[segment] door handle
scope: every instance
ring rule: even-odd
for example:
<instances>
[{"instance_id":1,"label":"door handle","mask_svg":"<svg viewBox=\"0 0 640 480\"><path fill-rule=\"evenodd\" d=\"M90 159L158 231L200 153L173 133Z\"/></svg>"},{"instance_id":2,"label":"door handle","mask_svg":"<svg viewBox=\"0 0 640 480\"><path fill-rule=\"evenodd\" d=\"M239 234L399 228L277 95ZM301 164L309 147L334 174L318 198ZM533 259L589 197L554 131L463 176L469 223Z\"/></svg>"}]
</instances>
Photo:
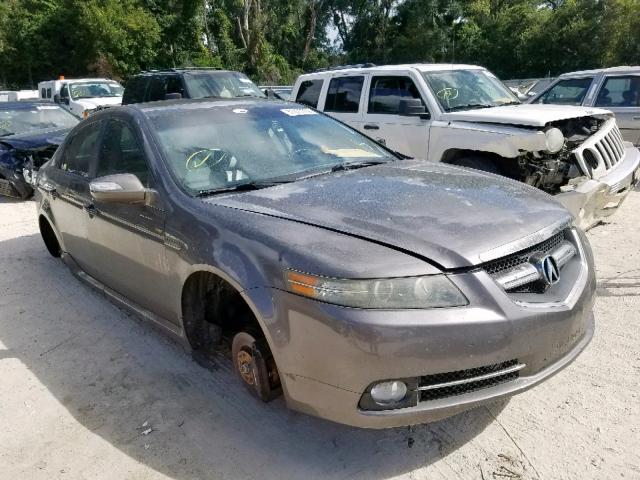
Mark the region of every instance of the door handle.
<instances>
[{"instance_id":1,"label":"door handle","mask_svg":"<svg viewBox=\"0 0 640 480\"><path fill-rule=\"evenodd\" d=\"M378 130L379 128L379 126L374 124L365 124L364 127L365 130Z\"/></svg>"},{"instance_id":2,"label":"door handle","mask_svg":"<svg viewBox=\"0 0 640 480\"><path fill-rule=\"evenodd\" d=\"M86 204L84 205L83 206L83 210L88 214L90 218L92 218L98 214L97 210L93 204Z\"/></svg>"}]
</instances>

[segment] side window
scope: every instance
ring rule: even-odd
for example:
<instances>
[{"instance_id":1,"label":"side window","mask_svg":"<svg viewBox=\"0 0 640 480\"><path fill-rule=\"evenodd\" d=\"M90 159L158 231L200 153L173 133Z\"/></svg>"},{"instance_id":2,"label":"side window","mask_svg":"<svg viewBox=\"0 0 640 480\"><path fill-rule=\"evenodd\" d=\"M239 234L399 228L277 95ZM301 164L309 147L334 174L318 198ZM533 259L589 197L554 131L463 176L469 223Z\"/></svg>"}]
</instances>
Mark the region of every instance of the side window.
<instances>
[{"instance_id":1,"label":"side window","mask_svg":"<svg viewBox=\"0 0 640 480\"><path fill-rule=\"evenodd\" d=\"M325 104L324 111L334 112L357 113L364 80L364 76L356 76L352 77L341 77L332 79L330 83Z\"/></svg>"},{"instance_id":2,"label":"side window","mask_svg":"<svg viewBox=\"0 0 640 480\"><path fill-rule=\"evenodd\" d=\"M174 75L167 77L165 94L175 93L179 93L184 98L185 96L183 86L180 77L177 75Z\"/></svg>"},{"instance_id":3,"label":"side window","mask_svg":"<svg viewBox=\"0 0 640 480\"><path fill-rule=\"evenodd\" d=\"M614 77L607 77L596 98L595 106L602 107L636 107L640 106L640 76L618 76Z\"/></svg>"},{"instance_id":4,"label":"side window","mask_svg":"<svg viewBox=\"0 0 640 480\"><path fill-rule=\"evenodd\" d=\"M368 113L375 114L400 114L400 101L404 99L419 99L424 106L424 103L421 98L418 90L414 83L409 77L397 76L373 76L371 84L368 107Z\"/></svg>"},{"instance_id":5,"label":"side window","mask_svg":"<svg viewBox=\"0 0 640 480\"><path fill-rule=\"evenodd\" d=\"M51 96L51 88L47 88L46 93L47 93L46 98L51 98L52 94Z\"/></svg>"},{"instance_id":6,"label":"side window","mask_svg":"<svg viewBox=\"0 0 640 480\"><path fill-rule=\"evenodd\" d=\"M324 82L321 78L316 80L307 80L302 82L299 88L296 98L296 102L309 106L313 108L317 108L322 86Z\"/></svg>"},{"instance_id":7,"label":"side window","mask_svg":"<svg viewBox=\"0 0 640 480\"><path fill-rule=\"evenodd\" d=\"M94 122L84 127L75 134L66 147L62 158L61 169L88 178L92 160L95 158L97 144L101 129L101 122Z\"/></svg>"},{"instance_id":8,"label":"side window","mask_svg":"<svg viewBox=\"0 0 640 480\"><path fill-rule=\"evenodd\" d=\"M130 173L136 175L145 186L149 186L149 172L143 151L137 139L134 131L127 123L117 120L110 120L107 124L100 149L97 177L108 175L123 173Z\"/></svg>"},{"instance_id":9,"label":"side window","mask_svg":"<svg viewBox=\"0 0 640 480\"><path fill-rule=\"evenodd\" d=\"M42 88L41 91L41 98L46 98L46 88Z\"/></svg>"},{"instance_id":10,"label":"side window","mask_svg":"<svg viewBox=\"0 0 640 480\"><path fill-rule=\"evenodd\" d=\"M586 95L593 80L592 76L587 78L582 78L561 80L539 98L535 103L550 104L572 105L577 106L581 105Z\"/></svg>"},{"instance_id":11,"label":"side window","mask_svg":"<svg viewBox=\"0 0 640 480\"><path fill-rule=\"evenodd\" d=\"M167 89L167 76L156 76L151 78L151 82L149 88L147 101L151 102L156 101L165 100L165 96Z\"/></svg>"}]
</instances>

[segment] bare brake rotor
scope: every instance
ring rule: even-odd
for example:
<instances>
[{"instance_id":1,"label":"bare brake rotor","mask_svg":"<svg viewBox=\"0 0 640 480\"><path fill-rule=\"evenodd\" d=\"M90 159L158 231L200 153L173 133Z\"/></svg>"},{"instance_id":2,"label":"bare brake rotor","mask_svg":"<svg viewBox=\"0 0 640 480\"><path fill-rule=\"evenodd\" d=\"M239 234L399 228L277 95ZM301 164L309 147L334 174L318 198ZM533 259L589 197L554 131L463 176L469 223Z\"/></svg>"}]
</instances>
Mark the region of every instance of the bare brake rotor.
<instances>
[{"instance_id":1,"label":"bare brake rotor","mask_svg":"<svg viewBox=\"0 0 640 480\"><path fill-rule=\"evenodd\" d=\"M255 376L253 362L253 356L244 350L242 350L237 353L236 360L238 366L238 370L243 380L249 385L255 385Z\"/></svg>"}]
</instances>

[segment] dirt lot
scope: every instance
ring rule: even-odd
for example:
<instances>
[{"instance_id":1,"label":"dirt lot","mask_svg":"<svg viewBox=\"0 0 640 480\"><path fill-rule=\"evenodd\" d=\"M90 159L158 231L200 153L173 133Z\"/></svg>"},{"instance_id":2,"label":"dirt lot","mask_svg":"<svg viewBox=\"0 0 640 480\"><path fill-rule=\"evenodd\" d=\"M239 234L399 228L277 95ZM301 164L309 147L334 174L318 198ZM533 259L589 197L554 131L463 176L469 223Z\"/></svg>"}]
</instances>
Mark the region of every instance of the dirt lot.
<instances>
[{"instance_id":1,"label":"dirt lot","mask_svg":"<svg viewBox=\"0 0 640 480\"><path fill-rule=\"evenodd\" d=\"M188 353L148 325L134 319L76 280L60 262L48 256L37 232L34 203L0 200L0 478L5 479L197 479L380 479L393 478L430 479L581 479L640 478L640 192L633 192L611 223L590 231L598 266L597 332L594 341L574 364L546 383L503 404L478 409L435 424L384 431L368 431L349 428L288 411L281 399L264 406L247 395L226 367L210 373L193 362Z\"/></svg>"}]
</instances>

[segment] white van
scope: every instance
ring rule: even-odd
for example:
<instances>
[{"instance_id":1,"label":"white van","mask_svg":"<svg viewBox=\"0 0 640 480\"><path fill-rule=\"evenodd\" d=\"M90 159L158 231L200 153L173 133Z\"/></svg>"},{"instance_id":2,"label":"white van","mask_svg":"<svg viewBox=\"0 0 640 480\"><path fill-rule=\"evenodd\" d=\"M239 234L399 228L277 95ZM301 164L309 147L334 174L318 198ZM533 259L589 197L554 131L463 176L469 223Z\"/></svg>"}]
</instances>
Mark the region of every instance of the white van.
<instances>
[{"instance_id":1,"label":"white van","mask_svg":"<svg viewBox=\"0 0 640 480\"><path fill-rule=\"evenodd\" d=\"M519 180L552 194L568 208L583 228L590 227L615 210L637 181L640 153L632 144L624 141L612 113L602 109L552 105L523 105L517 98L494 74L479 66L447 64L421 64L378 66L367 64L319 71L299 76L293 88L292 97L295 101L317 109L348 124L390 148L411 157L475 168Z\"/></svg>"},{"instance_id":2,"label":"white van","mask_svg":"<svg viewBox=\"0 0 640 480\"><path fill-rule=\"evenodd\" d=\"M39 96L41 100L55 102L79 118L85 118L93 111L99 107L117 105L121 105L124 88L117 82L113 80L101 78L67 79L61 78L57 80L44 81L38 83Z\"/></svg>"}]
</instances>

